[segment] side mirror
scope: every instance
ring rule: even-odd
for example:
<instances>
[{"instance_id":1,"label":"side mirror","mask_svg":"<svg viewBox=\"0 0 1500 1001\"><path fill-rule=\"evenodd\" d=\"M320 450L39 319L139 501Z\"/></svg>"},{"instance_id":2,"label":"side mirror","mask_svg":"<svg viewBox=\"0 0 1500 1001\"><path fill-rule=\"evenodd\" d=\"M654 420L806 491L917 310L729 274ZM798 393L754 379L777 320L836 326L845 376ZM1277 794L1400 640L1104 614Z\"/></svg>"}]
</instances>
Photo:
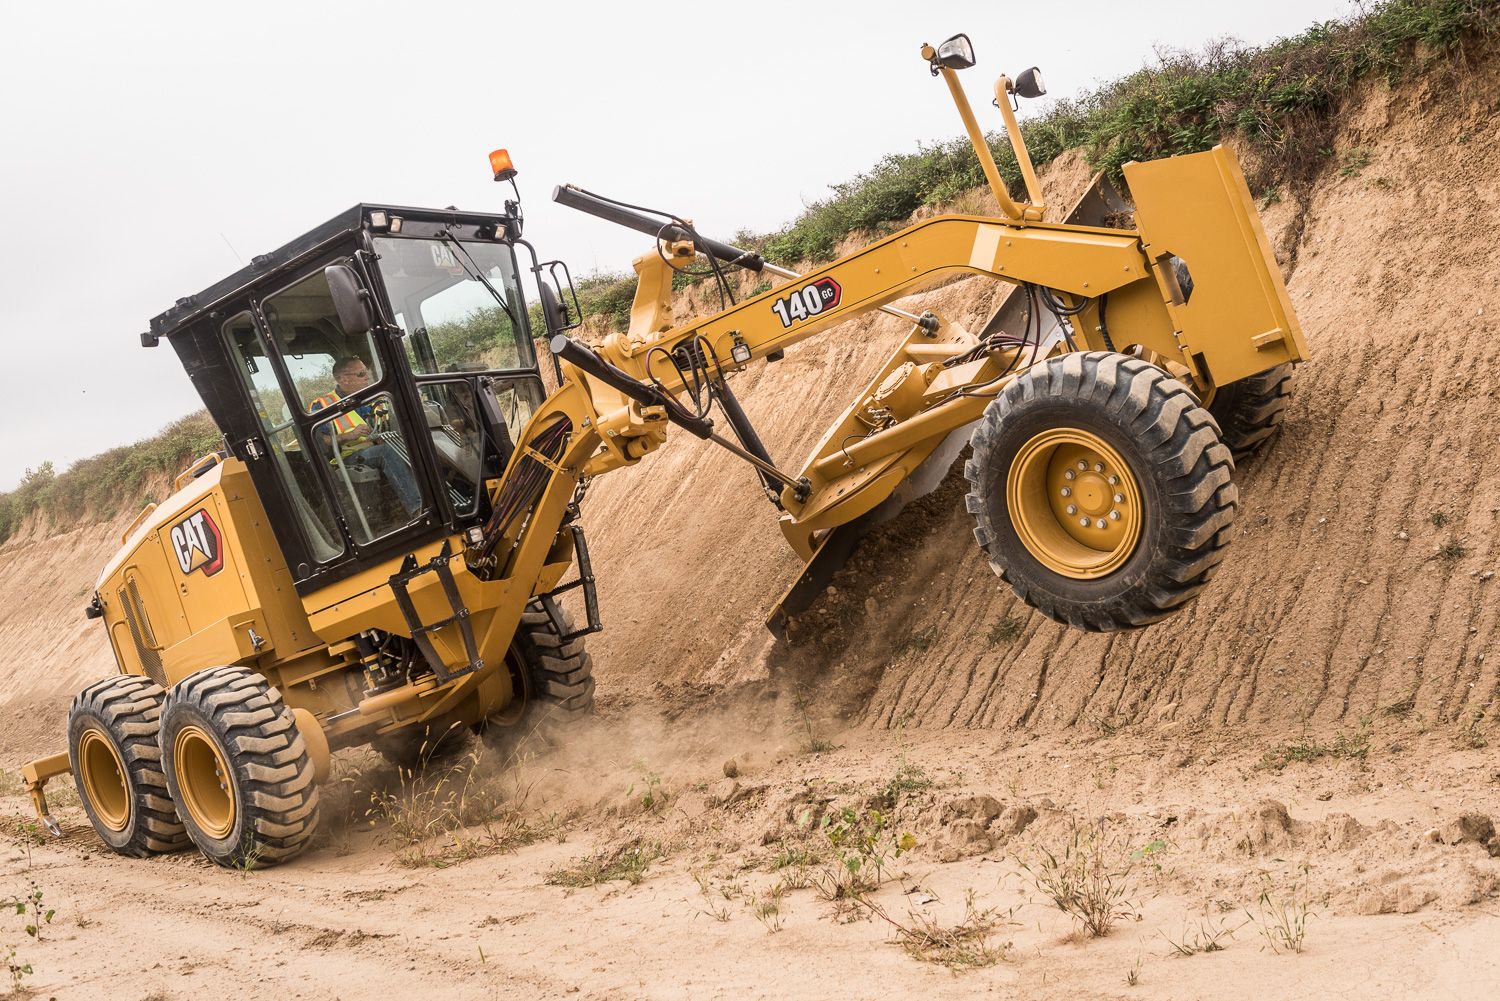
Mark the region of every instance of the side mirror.
<instances>
[{"instance_id":1,"label":"side mirror","mask_svg":"<svg viewBox=\"0 0 1500 1001\"><path fill-rule=\"evenodd\" d=\"M949 38L938 46L933 60L936 65L955 70L969 68L975 65L975 57L972 44L966 34L960 33Z\"/></svg>"},{"instance_id":2,"label":"side mirror","mask_svg":"<svg viewBox=\"0 0 1500 1001\"><path fill-rule=\"evenodd\" d=\"M1013 82L1013 90L1018 96L1029 99L1037 98L1047 93L1038 67L1032 67L1020 73Z\"/></svg>"},{"instance_id":3,"label":"side mirror","mask_svg":"<svg viewBox=\"0 0 1500 1001\"><path fill-rule=\"evenodd\" d=\"M551 284L546 281L537 281L543 315L549 337L563 333L571 327L567 313Z\"/></svg>"},{"instance_id":4,"label":"side mirror","mask_svg":"<svg viewBox=\"0 0 1500 1001\"><path fill-rule=\"evenodd\" d=\"M340 324L345 334L351 336L367 334L374 327L374 315L369 293L360 286L358 277L351 266L344 264L333 264L324 268L324 273Z\"/></svg>"}]
</instances>

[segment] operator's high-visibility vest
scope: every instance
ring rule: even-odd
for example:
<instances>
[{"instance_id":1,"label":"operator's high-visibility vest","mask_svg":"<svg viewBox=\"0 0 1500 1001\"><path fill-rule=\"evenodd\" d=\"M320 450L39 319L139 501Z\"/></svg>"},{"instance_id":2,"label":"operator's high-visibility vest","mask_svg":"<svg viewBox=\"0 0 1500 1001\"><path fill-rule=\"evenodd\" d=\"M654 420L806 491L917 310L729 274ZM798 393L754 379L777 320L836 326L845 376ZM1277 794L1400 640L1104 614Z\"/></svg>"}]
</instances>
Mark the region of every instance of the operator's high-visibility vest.
<instances>
[{"instance_id":1,"label":"operator's high-visibility vest","mask_svg":"<svg viewBox=\"0 0 1500 1001\"><path fill-rule=\"evenodd\" d=\"M331 424L336 434L345 434L367 424L356 408L339 415L332 420ZM336 405L343 399L335 390L320 396L311 401L309 405L309 413L315 413L322 409ZM341 455L348 456L372 444L368 438L348 444L339 443Z\"/></svg>"}]
</instances>

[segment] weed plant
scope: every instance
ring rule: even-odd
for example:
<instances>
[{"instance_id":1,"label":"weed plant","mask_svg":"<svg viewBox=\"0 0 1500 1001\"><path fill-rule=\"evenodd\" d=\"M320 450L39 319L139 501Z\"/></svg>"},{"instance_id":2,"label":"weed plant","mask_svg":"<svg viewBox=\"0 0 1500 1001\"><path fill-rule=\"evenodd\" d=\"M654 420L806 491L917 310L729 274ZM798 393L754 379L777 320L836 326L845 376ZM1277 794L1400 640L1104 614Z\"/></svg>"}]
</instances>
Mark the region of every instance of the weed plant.
<instances>
[{"instance_id":1,"label":"weed plant","mask_svg":"<svg viewBox=\"0 0 1500 1001\"><path fill-rule=\"evenodd\" d=\"M1073 919L1089 937L1106 936L1116 922L1136 914L1136 908L1128 897L1133 891L1133 861L1117 840L1109 836L1102 824L1073 827L1068 843L1059 854L1039 845L1033 857L1017 860L1038 890L1053 902L1058 909Z\"/></svg>"},{"instance_id":2,"label":"weed plant","mask_svg":"<svg viewBox=\"0 0 1500 1001\"><path fill-rule=\"evenodd\" d=\"M996 621L988 630L987 639L991 646L1012 643L1022 635L1024 628L1023 620L1014 616L1007 616Z\"/></svg>"},{"instance_id":3,"label":"weed plant","mask_svg":"<svg viewBox=\"0 0 1500 1001\"><path fill-rule=\"evenodd\" d=\"M1260 878L1261 888L1254 911L1247 910L1247 916L1260 932L1267 946L1274 953L1290 952L1299 954L1303 951L1309 920L1316 914L1312 911L1306 876L1308 871L1303 867L1299 876L1283 887L1276 884L1269 873L1262 873Z\"/></svg>"},{"instance_id":4,"label":"weed plant","mask_svg":"<svg viewBox=\"0 0 1500 1001\"><path fill-rule=\"evenodd\" d=\"M1202 953L1210 953L1224 950L1239 928L1231 927L1206 912L1184 922L1183 931L1175 938L1160 932L1170 948L1172 956L1188 957Z\"/></svg>"},{"instance_id":5,"label":"weed plant","mask_svg":"<svg viewBox=\"0 0 1500 1001\"><path fill-rule=\"evenodd\" d=\"M648 843L636 838L614 848L575 860L572 865L558 868L548 873L545 878L546 884L575 888L588 887L619 880L635 885L642 881L650 864L665 856L660 844Z\"/></svg>"},{"instance_id":6,"label":"weed plant","mask_svg":"<svg viewBox=\"0 0 1500 1001\"><path fill-rule=\"evenodd\" d=\"M1363 762L1368 756L1371 744L1370 719L1362 719L1356 731L1337 734L1331 744L1325 745L1309 738L1304 738L1278 745L1265 753L1256 767L1262 770L1282 771L1291 763L1306 763L1316 761L1326 757Z\"/></svg>"},{"instance_id":7,"label":"weed plant","mask_svg":"<svg viewBox=\"0 0 1500 1001\"><path fill-rule=\"evenodd\" d=\"M894 930L894 940L910 957L958 971L992 966L1007 958L1012 947L1012 942L997 943L993 941L999 929L1008 922L1009 915L1003 915L995 908L978 908L974 892L971 888L965 891L965 915L957 924L945 925L931 915L910 911L906 922L896 920L878 903L864 896L854 899L854 907L889 924Z\"/></svg>"},{"instance_id":8,"label":"weed plant","mask_svg":"<svg viewBox=\"0 0 1500 1001\"><path fill-rule=\"evenodd\" d=\"M401 769L395 787L374 789L370 794L370 820L387 822L386 838L397 845L397 862L411 868L431 866L441 868L462 860L512 851L560 831L561 823L555 816L536 821L524 811L530 788L520 765L498 774L485 767L482 745L448 768L429 768L425 773Z\"/></svg>"}]
</instances>

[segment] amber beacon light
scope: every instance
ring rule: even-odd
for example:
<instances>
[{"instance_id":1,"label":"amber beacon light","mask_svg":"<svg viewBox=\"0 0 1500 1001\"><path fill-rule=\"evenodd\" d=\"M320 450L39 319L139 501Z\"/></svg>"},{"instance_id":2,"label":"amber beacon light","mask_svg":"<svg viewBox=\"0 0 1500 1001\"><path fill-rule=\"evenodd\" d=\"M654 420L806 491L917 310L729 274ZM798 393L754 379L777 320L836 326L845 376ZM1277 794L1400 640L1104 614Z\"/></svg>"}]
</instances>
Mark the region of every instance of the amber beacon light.
<instances>
[{"instance_id":1,"label":"amber beacon light","mask_svg":"<svg viewBox=\"0 0 1500 1001\"><path fill-rule=\"evenodd\" d=\"M498 182L512 180L517 173L507 149L497 149L489 154L489 159L494 175L494 180Z\"/></svg>"}]
</instances>

